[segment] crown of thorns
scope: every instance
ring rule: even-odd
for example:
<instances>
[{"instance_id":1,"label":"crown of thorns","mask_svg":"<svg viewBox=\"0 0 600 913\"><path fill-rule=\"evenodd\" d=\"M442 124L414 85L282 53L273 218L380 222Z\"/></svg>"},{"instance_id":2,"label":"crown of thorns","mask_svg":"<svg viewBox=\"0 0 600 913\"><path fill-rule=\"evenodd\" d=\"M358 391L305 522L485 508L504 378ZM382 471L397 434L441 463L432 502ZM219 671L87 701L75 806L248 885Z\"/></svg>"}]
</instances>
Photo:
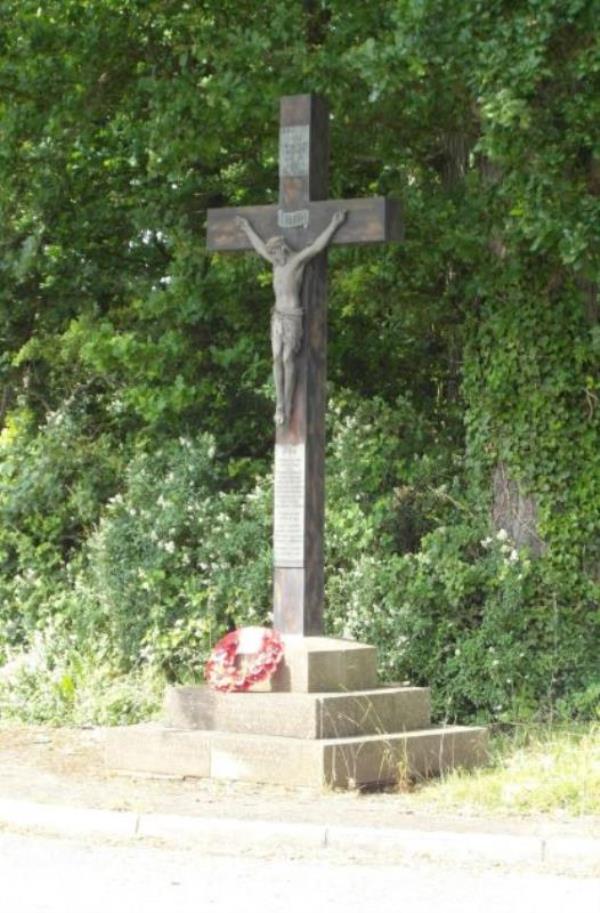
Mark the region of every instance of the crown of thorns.
<instances>
[{"instance_id":1,"label":"crown of thorns","mask_svg":"<svg viewBox=\"0 0 600 913\"><path fill-rule=\"evenodd\" d=\"M270 238L266 243L266 250L270 253L274 251L282 246L289 247L284 237L279 235Z\"/></svg>"}]
</instances>

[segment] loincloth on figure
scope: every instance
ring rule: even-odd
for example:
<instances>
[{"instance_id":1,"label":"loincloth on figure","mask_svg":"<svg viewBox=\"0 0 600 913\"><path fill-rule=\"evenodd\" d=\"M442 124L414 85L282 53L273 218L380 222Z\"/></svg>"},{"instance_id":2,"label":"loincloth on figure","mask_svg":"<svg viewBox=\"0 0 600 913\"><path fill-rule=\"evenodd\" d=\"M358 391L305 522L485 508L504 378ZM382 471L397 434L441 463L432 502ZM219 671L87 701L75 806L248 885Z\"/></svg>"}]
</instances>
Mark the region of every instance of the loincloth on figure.
<instances>
[{"instance_id":1,"label":"loincloth on figure","mask_svg":"<svg viewBox=\"0 0 600 913\"><path fill-rule=\"evenodd\" d=\"M281 311L274 308L271 313L271 334L272 348L275 355L279 354L284 350L292 354L297 354L301 346L302 340L302 322L303 312L300 308L289 311Z\"/></svg>"}]
</instances>

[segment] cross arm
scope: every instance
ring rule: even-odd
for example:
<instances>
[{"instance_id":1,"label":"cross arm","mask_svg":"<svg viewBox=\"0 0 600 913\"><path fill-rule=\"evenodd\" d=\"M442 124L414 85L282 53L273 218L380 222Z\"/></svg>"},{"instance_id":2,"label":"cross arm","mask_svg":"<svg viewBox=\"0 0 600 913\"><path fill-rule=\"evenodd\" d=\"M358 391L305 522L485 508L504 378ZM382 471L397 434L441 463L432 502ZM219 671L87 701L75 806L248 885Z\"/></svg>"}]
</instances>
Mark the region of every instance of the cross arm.
<instances>
[{"instance_id":1,"label":"cross arm","mask_svg":"<svg viewBox=\"0 0 600 913\"><path fill-rule=\"evenodd\" d=\"M209 209L207 215L207 248L213 251L244 251L253 249L250 239L236 223L236 217L242 216L248 220L257 234L265 241L276 234L283 234L289 241L294 250L298 250L313 242L328 226L335 211L346 211L347 217L332 238L331 245L360 244L370 244L385 241L400 241L404 235L399 202L383 197L374 198L344 199L308 202L304 208L292 211L273 205Z\"/></svg>"},{"instance_id":2,"label":"cross arm","mask_svg":"<svg viewBox=\"0 0 600 913\"><path fill-rule=\"evenodd\" d=\"M252 250L253 246L245 233L236 223L236 218L240 216L248 220L256 233L265 241L274 235L281 232L277 225L277 206L273 205L265 206L227 207L207 210L207 249L214 251L233 251Z\"/></svg>"},{"instance_id":3,"label":"cross arm","mask_svg":"<svg viewBox=\"0 0 600 913\"><path fill-rule=\"evenodd\" d=\"M345 199L311 202L309 228L311 237L316 237L326 228L335 212L344 210L348 215L331 239L331 245L361 244L369 244L387 241L401 241L403 237L403 228L399 202L383 197L373 198Z\"/></svg>"}]
</instances>

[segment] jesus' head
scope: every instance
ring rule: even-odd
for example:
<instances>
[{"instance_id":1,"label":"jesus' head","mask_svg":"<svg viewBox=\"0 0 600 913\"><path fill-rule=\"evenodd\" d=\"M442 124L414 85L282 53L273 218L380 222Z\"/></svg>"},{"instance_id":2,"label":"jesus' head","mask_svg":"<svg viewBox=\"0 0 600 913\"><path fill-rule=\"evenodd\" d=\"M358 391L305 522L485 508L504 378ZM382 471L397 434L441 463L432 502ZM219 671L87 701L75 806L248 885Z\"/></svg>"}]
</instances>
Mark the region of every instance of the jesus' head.
<instances>
[{"instance_id":1,"label":"jesus' head","mask_svg":"<svg viewBox=\"0 0 600 913\"><path fill-rule=\"evenodd\" d=\"M274 236L267 241L265 246L268 253L274 263L279 266L284 266L291 253L291 251L283 236Z\"/></svg>"}]
</instances>

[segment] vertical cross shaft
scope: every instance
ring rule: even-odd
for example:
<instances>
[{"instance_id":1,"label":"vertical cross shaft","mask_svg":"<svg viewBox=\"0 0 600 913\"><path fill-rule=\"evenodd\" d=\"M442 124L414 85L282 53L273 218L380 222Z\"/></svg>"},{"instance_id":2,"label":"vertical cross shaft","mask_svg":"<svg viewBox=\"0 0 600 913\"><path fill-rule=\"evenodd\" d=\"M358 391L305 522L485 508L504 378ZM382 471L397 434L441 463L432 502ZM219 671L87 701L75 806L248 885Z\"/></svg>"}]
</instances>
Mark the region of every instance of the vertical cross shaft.
<instances>
[{"instance_id":1,"label":"vertical cross shaft","mask_svg":"<svg viewBox=\"0 0 600 913\"><path fill-rule=\"evenodd\" d=\"M290 424L277 428L275 450L274 571L274 627L285 633L311 635L322 633L324 576L323 563L326 348L326 251L313 259L305 268L301 299L303 311L303 343L297 358L297 374ZM299 249L305 246L310 202L326 198L328 187L328 114L325 102L316 96L284 97L281 102L279 169L280 173L279 216L292 247Z\"/></svg>"},{"instance_id":2,"label":"vertical cross shaft","mask_svg":"<svg viewBox=\"0 0 600 913\"><path fill-rule=\"evenodd\" d=\"M323 553L326 354L326 285L327 257L324 251L305 264L300 299L302 314L302 342L292 367L295 376L293 404L286 423L276 425L274 497L274 627L287 634L316 635L323 632L324 557ZM367 244L401 239L402 229L398 204L385 198L357 199L327 201L328 179L328 113L325 101L314 95L299 95L281 99L279 166L279 205L209 209L207 215L207 241L210 251L242 251L257 247L240 227L240 216L249 221L261 244L279 232L294 251L304 250L323 235L335 212L347 212L347 218L329 239L332 244ZM280 322L276 332L283 335L286 331Z\"/></svg>"}]
</instances>

